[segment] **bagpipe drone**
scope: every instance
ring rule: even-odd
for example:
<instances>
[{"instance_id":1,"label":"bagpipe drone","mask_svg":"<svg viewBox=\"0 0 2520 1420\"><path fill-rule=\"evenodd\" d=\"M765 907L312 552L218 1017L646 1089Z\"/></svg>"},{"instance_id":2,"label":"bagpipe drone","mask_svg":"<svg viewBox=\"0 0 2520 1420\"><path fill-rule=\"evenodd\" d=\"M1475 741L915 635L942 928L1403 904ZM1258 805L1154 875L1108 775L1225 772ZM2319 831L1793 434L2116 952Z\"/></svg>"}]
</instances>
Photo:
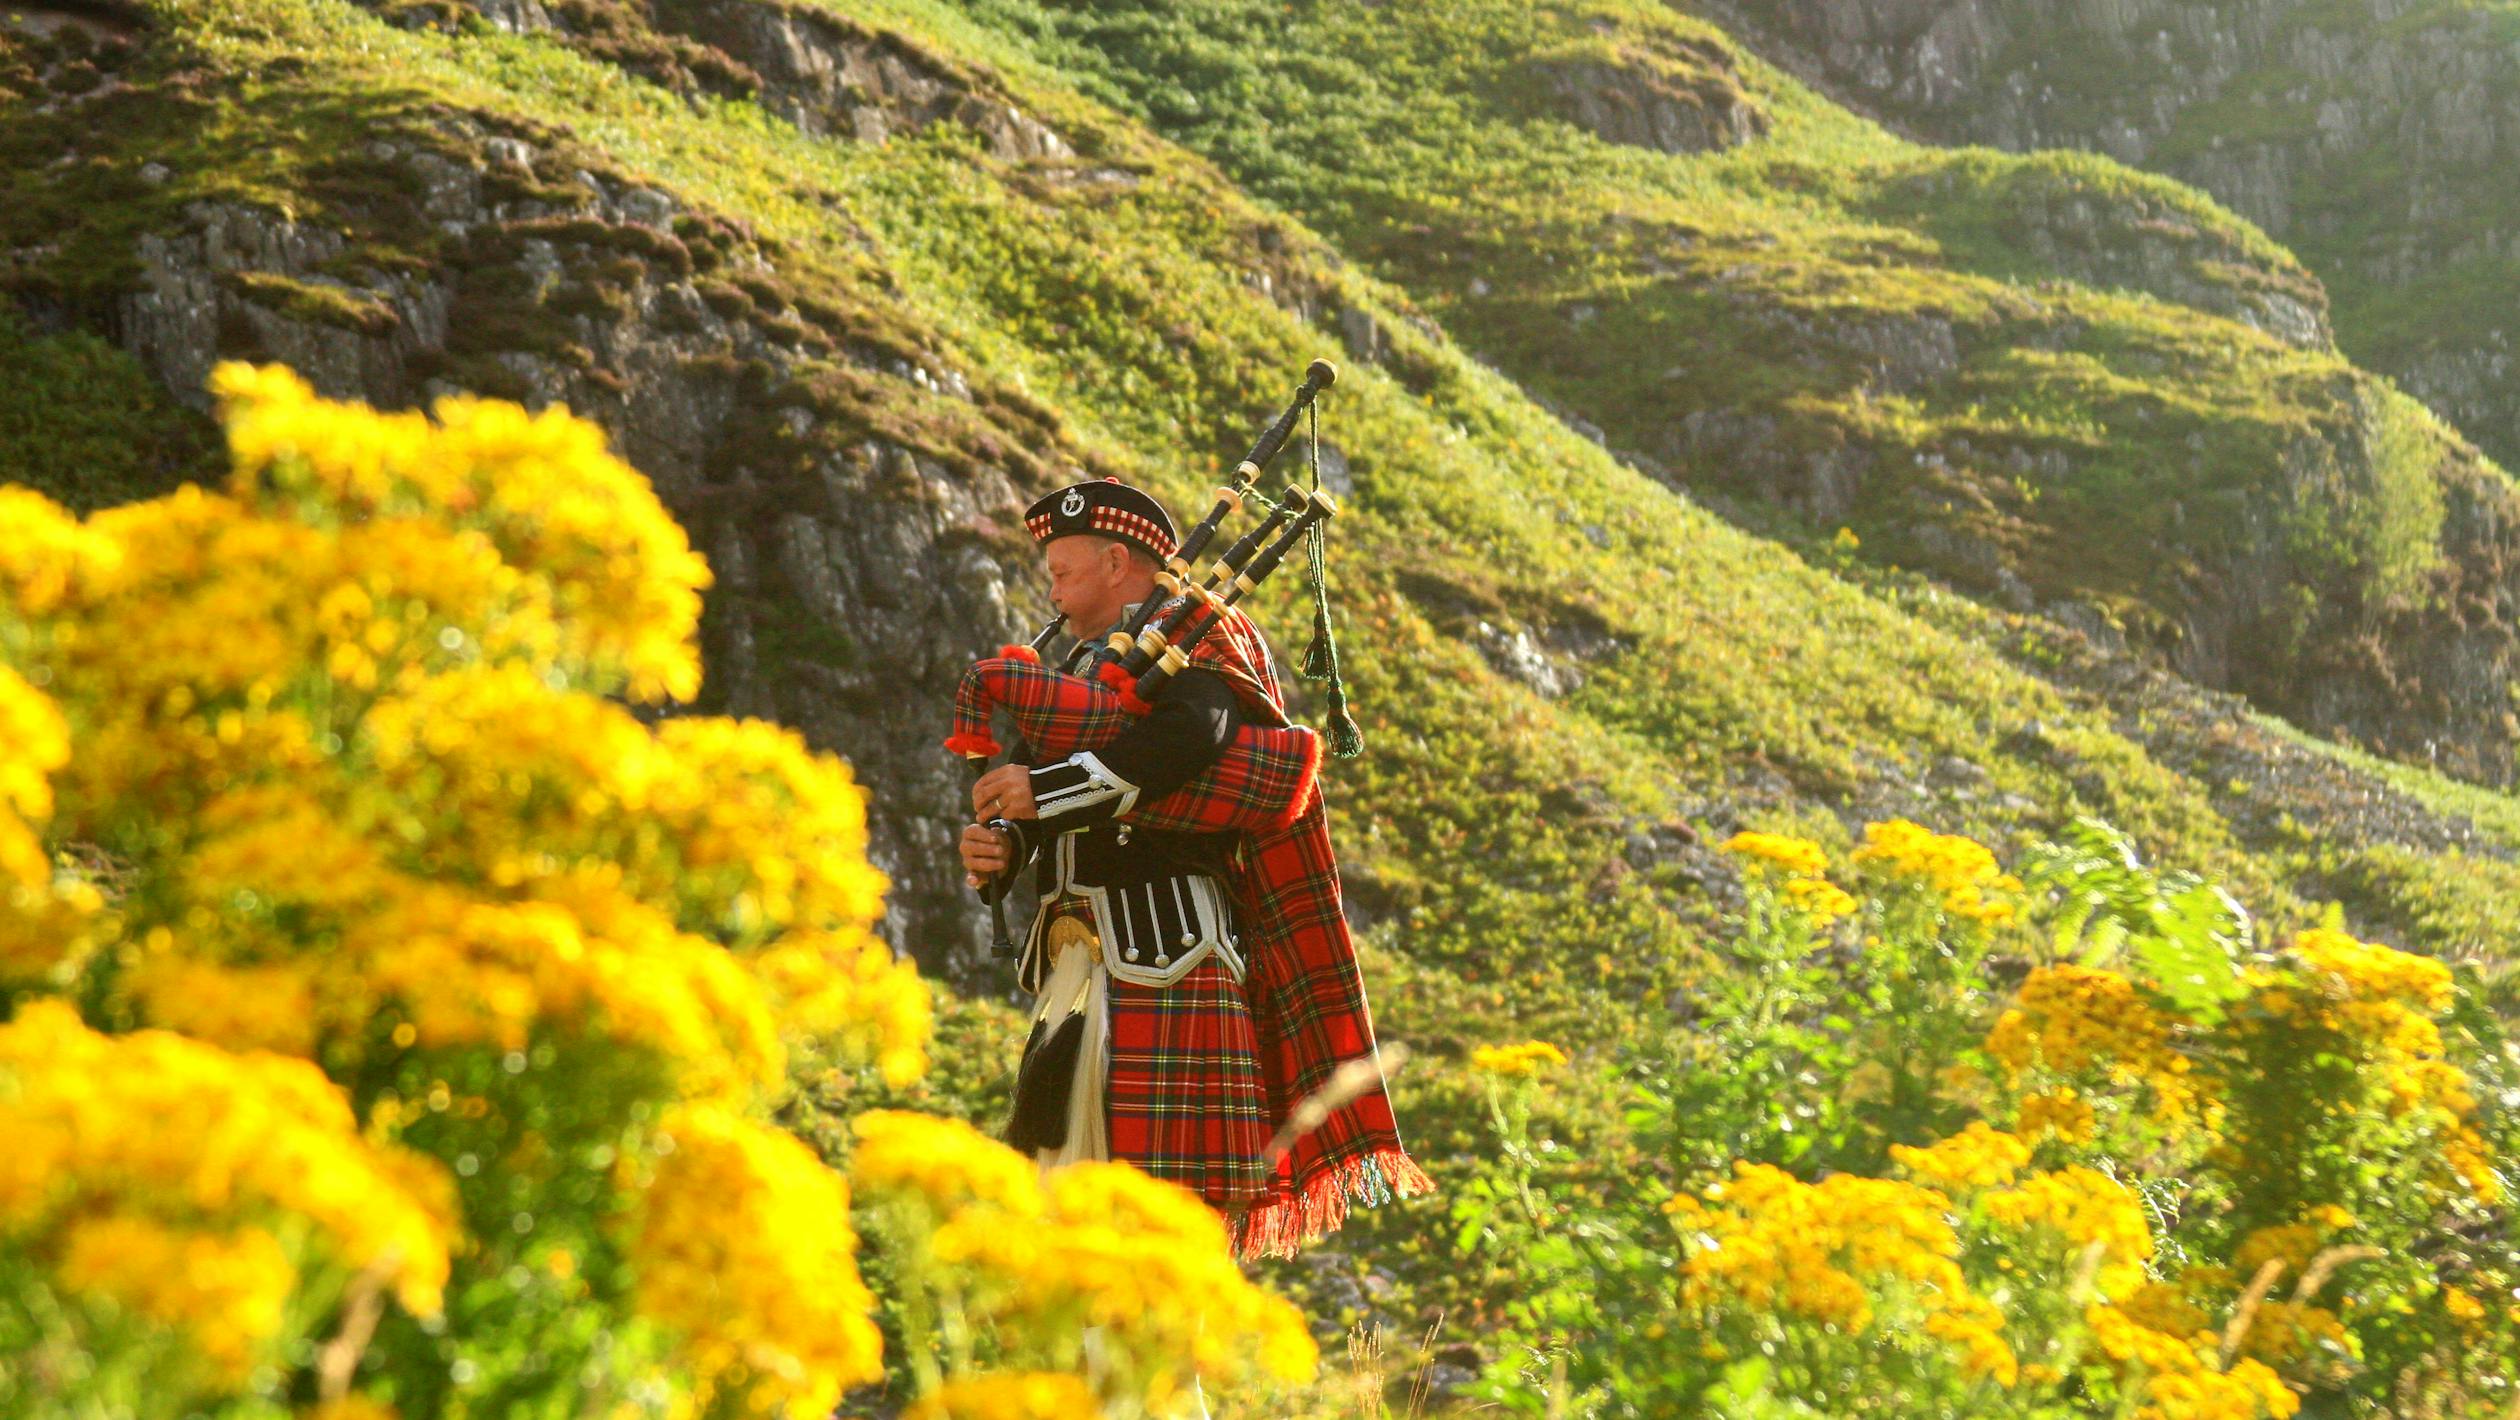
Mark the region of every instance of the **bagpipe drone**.
<instances>
[{"instance_id":1,"label":"bagpipe drone","mask_svg":"<svg viewBox=\"0 0 2520 1420\"><path fill-rule=\"evenodd\" d=\"M1152 708L1150 704L1208 636L1249 624L1235 606L1310 537L1316 597L1320 596L1320 533L1339 510L1330 494L1290 485L1274 503L1258 493L1257 481L1337 371L1328 360L1315 360L1295 398L1252 446L1203 519L1190 530L1155 578L1164 595L1145 599L1131 625L1111 634L1082 675L1044 665L1040 654L1058 635L1063 619L1055 614L1030 645L1008 645L966 669L956 692L948 751L965 757L976 780L1003 749L991 731L993 715L1004 712L1040 763L1104 747ZM1245 721L1217 759L1181 789L1133 807L1128 821L1157 829L1268 831L1290 823L1312 804L1323 741L1310 727ZM1354 745L1323 604L1306 673L1332 681L1333 730L1349 754ZM1228 517L1255 498L1268 510L1260 522L1231 543L1201 578L1193 569ZM996 953L1011 956L999 893L983 887L997 921Z\"/></svg>"}]
</instances>

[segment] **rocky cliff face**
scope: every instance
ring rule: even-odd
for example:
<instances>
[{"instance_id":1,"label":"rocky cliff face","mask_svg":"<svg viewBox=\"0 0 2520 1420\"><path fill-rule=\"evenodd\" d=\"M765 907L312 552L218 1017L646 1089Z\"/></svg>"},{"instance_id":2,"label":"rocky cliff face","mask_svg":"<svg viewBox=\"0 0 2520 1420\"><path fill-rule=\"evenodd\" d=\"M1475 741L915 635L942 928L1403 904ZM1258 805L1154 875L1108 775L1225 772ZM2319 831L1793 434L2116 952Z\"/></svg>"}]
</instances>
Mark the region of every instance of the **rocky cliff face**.
<instances>
[{"instance_id":1,"label":"rocky cliff face","mask_svg":"<svg viewBox=\"0 0 2520 1420\"><path fill-rule=\"evenodd\" d=\"M2341 342L2360 361L2392 375L2507 466L2520 465L2520 362L2514 361L2511 272L2520 253L2520 210L2509 175L2520 141L2520 33L2507 10L2406 0L2370 6L2315 7L2284 0L2202 5L2166 0L1740 0L1706 7L1780 41L1779 52L1821 84L1935 142L1981 142L2017 151L2049 147L2088 148L2198 185L2296 250L2336 293Z\"/></svg>"},{"instance_id":2,"label":"rocky cliff face","mask_svg":"<svg viewBox=\"0 0 2520 1420\"><path fill-rule=\"evenodd\" d=\"M939 968L964 968L982 959L982 931L951 858L964 776L937 751L943 721L895 713L902 704L944 705L972 647L1006 638L1038 614L1019 509L1070 470L1092 463L1046 411L1012 390L981 388L873 289L845 303L794 280L783 252L724 219L691 213L671 194L624 179L582 144L484 116L441 111L386 128L353 155L367 198L334 204L319 224L256 205L200 201L169 210L136 237L126 274L93 317L178 399L204 404L203 379L219 358L285 360L329 394L403 408L461 388L569 407L602 423L620 452L652 480L717 572L703 627L709 678L701 709L776 719L848 758L874 788L871 857L897 884L882 929ZM830 21L763 8L741 27L774 92L801 117L875 141L947 115L986 134L1011 161L1066 153L1056 133ZM482 11L501 25L552 22L529 0ZM74 118L87 92L56 101Z\"/></svg>"},{"instance_id":3,"label":"rocky cliff face","mask_svg":"<svg viewBox=\"0 0 2520 1420\"><path fill-rule=\"evenodd\" d=\"M18 248L13 263L77 294L29 298L45 325L96 328L127 350L175 401L206 408L205 377L222 358L282 360L330 395L407 408L459 390L567 407L602 424L618 452L650 478L716 572L702 627L708 678L697 710L776 719L849 760L872 789L871 857L895 882L881 930L932 968L967 976L985 962L985 929L952 856L966 776L938 750L952 688L975 649L1029 636L1043 612L1036 559L1019 514L1039 492L1075 476L1116 471L1056 414L1019 391L976 379L953 354L954 342L891 299L882 271L809 270L774 241L621 174L589 144L508 118L432 105L362 121L363 140L328 165L321 221L238 201L147 202L185 174L141 154L178 152L183 111L113 109L119 70L147 59L148 31L80 9L22 15L13 33L41 118L98 135L63 159L118 170L134 213L128 251ZM1009 177L1057 189L1130 186L1132 174L1092 163L979 74L818 8L712 0L644 8L489 0L377 7L403 26L537 30L692 94L740 94L812 134L878 145L948 122L974 135ZM1360 360L1384 354L1378 318L1331 303L1317 277L1263 231L1251 280L1281 303L1336 324ZM832 202L825 218L848 232L850 213Z\"/></svg>"}]
</instances>

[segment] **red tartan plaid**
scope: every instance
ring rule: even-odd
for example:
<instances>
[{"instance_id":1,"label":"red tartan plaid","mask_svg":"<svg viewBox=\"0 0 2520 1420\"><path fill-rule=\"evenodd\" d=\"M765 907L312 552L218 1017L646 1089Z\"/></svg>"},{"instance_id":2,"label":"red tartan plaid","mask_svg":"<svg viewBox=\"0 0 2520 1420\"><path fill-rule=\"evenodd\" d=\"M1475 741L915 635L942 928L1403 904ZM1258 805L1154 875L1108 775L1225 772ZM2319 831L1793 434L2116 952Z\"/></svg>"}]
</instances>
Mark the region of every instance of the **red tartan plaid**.
<instances>
[{"instance_id":1,"label":"red tartan plaid","mask_svg":"<svg viewBox=\"0 0 2520 1420\"><path fill-rule=\"evenodd\" d=\"M1141 987L1115 978L1109 984L1108 1136L1111 1155L1198 1192L1213 1206L1230 1213L1260 1202L1270 1193L1272 1179L1263 1155L1274 1128L1254 1024L1241 986L1223 963L1211 957L1168 988Z\"/></svg>"},{"instance_id":2,"label":"red tartan plaid","mask_svg":"<svg viewBox=\"0 0 2520 1420\"><path fill-rule=\"evenodd\" d=\"M1183 1111L1233 1096L1246 1059L1239 1052L1162 1034L1193 1028L1139 1022L1149 1060L1178 1044L1206 1053L1148 1066L1129 1084L1130 1140L1123 1145L1121 1083L1113 1074L1112 1154L1178 1179L1193 1174L1223 1189L1209 1200L1227 1212L1253 1197L1233 1182L1256 1164L1266 1180L1259 1200L1234 1219L1237 1248L1244 1256L1285 1255L1341 1226L1351 1206L1431 1191L1434 1185L1401 1145L1387 1095L1379 1084L1334 1110L1271 1168L1244 1150L1240 1126L1229 1119L1212 1134L1190 1126ZM1319 742L1305 730L1311 753L1301 799L1276 800L1276 824L1248 831L1232 873L1246 967L1244 983L1271 1133L1346 1062L1375 1051L1370 1011L1346 922L1326 817L1313 777ZM1106 744L1129 722L1116 693L1098 683L995 657L974 667L958 690L951 750L996 749L988 731L989 706L1006 704L1031 743L1061 755ZM1258 628L1238 609L1229 609L1191 655L1192 663L1225 676L1253 732L1291 729L1274 666ZM1127 818L1155 826L1216 827L1208 821L1155 825L1142 803ZM1116 1051L1124 983L1112 982ZM1243 794L1269 792L1255 777Z\"/></svg>"},{"instance_id":3,"label":"red tartan plaid","mask_svg":"<svg viewBox=\"0 0 2520 1420\"><path fill-rule=\"evenodd\" d=\"M1370 1011L1346 922L1324 808L1307 765L1303 798L1276 800L1279 823L1248 832L1229 885L1237 898L1249 1005L1272 1133L1345 1062L1374 1053ZM1342 1225L1351 1205L1430 1191L1434 1185L1401 1145L1387 1096L1379 1083L1331 1113L1267 1173L1264 1195L1235 1220L1236 1247L1245 1256L1286 1255ZM992 700L1009 707L1035 747L1066 739L1062 754L1107 743L1128 721L1115 692L1076 676L1040 681L1041 668L985 661L975 668ZM1191 655L1191 662L1226 677L1248 722L1245 733L1289 726L1273 661L1257 627L1238 609L1229 609ZM1238 1147L1229 1125L1214 1137L1175 1130L1132 1141L1150 1152L1142 1159L1123 1145L1115 1075L1112 1146L1114 1157L1202 1178L1231 1180L1247 1165L1238 1155L1188 1162L1181 1152ZM1229 1051L1181 1060L1146 1085L1183 1108L1230 1092L1240 1066ZM958 693L956 730L987 732L986 702L973 721ZM1251 1195L1230 1191L1209 1201L1229 1211ZM1155 805L1140 805L1127 818L1143 823ZM1319 743L1305 731L1316 765ZM1163 1106L1139 1101L1140 1115Z\"/></svg>"},{"instance_id":4,"label":"red tartan plaid","mask_svg":"<svg viewBox=\"0 0 2520 1420\"><path fill-rule=\"evenodd\" d=\"M1224 753L1183 788L1134 808L1128 819L1149 828L1198 831L1266 830L1282 826L1314 801L1321 742L1310 728L1285 725L1282 713L1271 711L1271 723L1244 724ZM1133 721L1116 692L1095 681L1023 660L997 656L979 661L966 671L956 694L955 733L946 746L956 752L996 753L998 747L989 732L991 707L1005 710L1037 754L1053 759L1107 744ZM1235 681L1239 699L1252 700L1248 677ZM1218 639L1213 631L1201 646Z\"/></svg>"}]
</instances>

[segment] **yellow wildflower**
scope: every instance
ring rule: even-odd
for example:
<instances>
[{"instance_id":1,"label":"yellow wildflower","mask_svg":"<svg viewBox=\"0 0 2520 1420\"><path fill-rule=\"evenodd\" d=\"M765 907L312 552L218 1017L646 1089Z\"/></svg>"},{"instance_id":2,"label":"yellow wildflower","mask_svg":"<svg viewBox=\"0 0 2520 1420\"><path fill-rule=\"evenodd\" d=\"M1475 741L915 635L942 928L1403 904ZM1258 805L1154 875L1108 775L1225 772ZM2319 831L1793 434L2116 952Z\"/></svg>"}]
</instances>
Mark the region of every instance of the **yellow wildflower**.
<instances>
[{"instance_id":1,"label":"yellow wildflower","mask_svg":"<svg viewBox=\"0 0 2520 1420\"><path fill-rule=\"evenodd\" d=\"M2328 929L2308 929L2295 935L2288 949L2301 966L2334 984L2344 995L2369 1000L2389 1000L2433 1015L2449 1008L2454 992L2451 974L2441 963L2382 945L2363 943L2344 933Z\"/></svg>"},{"instance_id":2,"label":"yellow wildflower","mask_svg":"<svg viewBox=\"0 0 2520 1420\"><path fill-rule=\"evenodd\" d=\"M850 1176L860 1191L869 1194L915 1193L937 1210L950 1210L979 1202L1022 1218L1038 1217L1046 1205L1039 1185L1039 1170L1034 1161L962 1122L905 1111L881 1110L861 1113L851 1123L857 1140L849 1161Z\"/></svg>"},{"instance_id":3,"label":"yellow wildflower","mask_svg":"<svg viewBox=\"0 0 2520 1420\"><path fill-rule=\"evenodd\" d=\"M1922 1292L1934 1299L1927 1310L1945 1317L1933 1332L1960 1348L1966 1365L1999 1378L2012 1371L2008 1349L1998 1360L2000 1316L1971 1293L1957 1265L1959 1239L1949 1223L1950 1199L1940 1192L1899 1181L1839 1175L1808 1185L1771 1166L1737 1161L1732 1180L1710 1189L1706 1202L1680 1194L1664 1206L1684 1242L1682 1301L1696 1308L1738 1308L1755 1313L1782 1312L1859 1332L1872 1325L1880 1297L1891 1291Z\"/></svg>"},{"instance_id":4,"label":"yellow wildflower","mask_svg":"<svg viewBox=\"0 0 2520 1420\"><path fill-rule=\"evenodd\" d=\"M1825 872L1827 865L1826 852L1817 844L1804 838L1751 831L1734 833L1719 848L1748 860L1745 866L1754 871L1775 868L1795 877L1815 877Z\"/></svg>"},{"instance_id":5,"label":"yellow wildflower","mask_svg":"<svg viewBox=\"0 0 2520 1420\"><path fill-rule=\"evenodd\" d=\"M153 1323L185 1333L196 1348L229 1382L241 1381L282 1326L284 1305L297 1285L297 1273L276 1238L254 1226L213 1232L171 1227L124 1213L73 1219L66 1230L56 1276L67 1290L108 1298Z\"/></svg>"},{"instance_id":6,"label":"yellow wildflower","mask_svg":"<svg viewBox=\"0 0 2520 1420\"><path fill-rule=\"evenodd\" d=\"M827 1415L848 1387L879 1377L881 1340L872 1320L873 1299L859 1276L846 1184L791 1135L711 1106L682 1106L666 1115L659 1131L672 1147L658 1159L624 1238L637 1273L637 1308L678 1335L680 1360L693 1373L700 1410L740 1396L755 1409Z\"/></svg>"},{"instance_id":7,"label":"yellow wildflower","mask_svg":"<svg viewBox=\"0 0 2520 1420\"><path fill-rule=\"evenodd\" d=\"M119 548L32 488L0 484L0 611L39 617L55 611L92 577L107 572L120 560Z\"/></svg>"},{"instance_id":8,"label":"yellow wildflower","mask_svg":"<svg viewBox=\"0 0 2520 1420\"><path fill-rule=\"evenodd\" d=\"M2120 1182L2090 1168L2075 1166L2055 1171L2030 1174L2011 1187L1982 1195L1980 1205L1991 1219L2016 1227L2051 1229L2062 1236L2074 1252L2096 1244L2101 1248L2099 1284L2104 1295L2120 1295L2141 1284L2143 1263L2153 1255L2154 1245L2147 1217L2138 1199Z\"/></svg>"},{"instance_id":9,"label":"yellow wildflower","mask_svg":"<svg viewBox=\"0 0 2520 1420\"><path fill-rule=\"evenodd\" d=\"M1864 843L1850 856L1858 863L1879 863L1896 874L1920 881L1940 895L1945 911L1991 925L2012 920L2018 909L2009 897L2023 890L2019 879L2003 872L1988 848L1966 837L1936 833L1903 819L1867 824Z\"/></svg>"},{"instance_id":10,"label":"yellow wildflower","mask_svg":"<svg viewBox=\"0 0 2520 1420\"><path fill-rule=\"evenodd\" d=\"M1299 1311L1248 1282L1232 1259L1222 1221L1192 1192L1118 1163L1084 1163L1055 1170L1048 1182L1049 1211L1043 1226L1013 1227L994 1209L966 1209L935 1231L930 1250L939 1263L962 1270L965 1300L981 1314L1033 1327L1101 1326L1109 1344L1126 1352L1154 1391L1169 1392L1195 1373L1227 1385L1258 1372L1292 1383L1311 1378L1319 1357ZM1179 1306L1182 1297L1198 1297L1198 1309Z\"/></svg>"},{"instance_id":11,"label":"yellow wildflower","mask_svg":"<svg viewBox=\"0 0 2520 1420\"><path fill-rule=\"evenodd\" d=\"M1981 1188L2010 1180L2029 1159L2030 1149L2015 1135L1991 1129L1981 1121L1972 1121L1963 1131L1926 1148L1892 1144L1889 1150L1891 1157L1910 1172L1941 1186L1958 1188Z\"/></svg>"},{"instance_id":12,"label":"yellow wildflower","mask_svg":"<svg viewBox=\"0 0 2520 1420\"><path fill-rule=\"evenodd\" d=\"M1783 889L1788 901L1815 921L1825 923L1854 913L1859 905L1854 898L1824 878L1808 877L1795 877L1787 880Z\"/></svg>"},{"instance_id":13,"label":"yellow wildflower","mask_svg":"<svg viewBox=\"0 0 2520 1420\"><path fill-rule=\"evenodd\" d=\"M2051 1133L2062 1142L2076 1144L2088 1142L2095 1131L2095 1114L2092 1106L2068 1086L2030 1096L2022 1100L2016 1119L2016 1130L2026 1136L2035 1137Z\"/></svg>"},{"instance_id":14,"label":"yellow wildflower","mask_svg":"<svg viewBox=\"0 0 2520 1420\"><path fill-rule=\"evenodd\" d=\"M52 879L51 863L35 831L53 812L52 787L47 777L69 759L69 728L54 703L6 665L0 665L0 752L0 890L12 885L39 889Z\"/></svg>"},{"instance_id":15,"label":"yellow wildflower","mask_svg":"<svg viewBox=\"0 0 2520 1420\"><path fill-rule=\"evenodd\" d=\"M37 1232L59 1217L146 1219L167 1209L204 1209L243 1220L305 1220L325 1253L347 1267L386 1266L406 1307L435 1312L447 1271L448 1220L443 1178L407 1156L365 1144L342 1094L309 1064L265 1055L237 1055L158 1030L111 1038L90 1032L63 1003L37 1000L0 1031L0 1128L0 1225ZM106 1259L131 1257L150 1244L137 1224L130 1230L97 1234L91 1259L104 1277ZM253 1241L229 1241L234 1256L269 1257Z\"/></svg>"},{"instance_id":16,"label":"yellow wildflower","mask_svg":"<svg viewBox=\"0 0 2520 1420\"><path fill-rule=\"evenodd\" d=\"M2014 1006L2000 1016L1984 1042L1988 1053L2016 1075L2039 1065L2062 1073L2099 1069L2113 1078L2142 1081L2155 1093L2161 1115L2183 1115L2195 1099L2190 1062L2172 1044L2177 1021L2147 1004L2127 978L2114 972L2062 963L2033 969L2021 986Z\"/></svg>"},{"instance_id":17,"label":"yellow wildflower","mask_svg":"<svg viewBox=\"0 0 2520 1420\"><path fill-rule=\"evenodd\" d=\"M2140 1325L2116 1306L2097 1302L2086 1309L2085 1319L2103 1356L2134 1373L2142 1403L2132 1414L2140 1420L2285 1420L2299 1411L2299 1397L2270 1369L2255 1359L2241 1359L2227 1372L2215 1369L2208 1357L2216 1341L2210 1331L2186 1339Z\"/></svg>"},{"instance_id":18,"label":"yellow wildflower","mask_svg":"<svg viewBox=\"0 0 2520 1420\"><path fill-rule=\"evenodd\" d=\"M2241 1353L2271 1365L2284 1365L2307 1353L2323 1350L2332 1355L2347 1356L2359 1354L2359 1344L2331 1309L2287 1301L2272 1295L2259 1304L2243 1337Z\"/></svg>"},{"instance_id":19,"label":"yellow wildflower","mask_svg":"<svg viewBox=\"0 0 2520 1420\"><path fill-rule=\"evenodd\" d=\"M1474 1049L1471 1062L1473 1070L1500 1077L1528 1077L1568 1064L1568 1058L1560 1048L1548 1042L1535 1040L1508 1046L1482 1046Z\"/></svg>"},{"instance_id":20,"label":"yellow wildflower","mask_svg":"<svg viewBox=\"0 0 2520 1420\"><path fill-rule=\"evenodd\" d=\"M1093 1420L1104 1413L1088 1385L1080 1378L1071 1374L1030 1372L973 1377L951 1382L918 1401L905 1413L904 1420Z\"/></svg>"}]
</instances>

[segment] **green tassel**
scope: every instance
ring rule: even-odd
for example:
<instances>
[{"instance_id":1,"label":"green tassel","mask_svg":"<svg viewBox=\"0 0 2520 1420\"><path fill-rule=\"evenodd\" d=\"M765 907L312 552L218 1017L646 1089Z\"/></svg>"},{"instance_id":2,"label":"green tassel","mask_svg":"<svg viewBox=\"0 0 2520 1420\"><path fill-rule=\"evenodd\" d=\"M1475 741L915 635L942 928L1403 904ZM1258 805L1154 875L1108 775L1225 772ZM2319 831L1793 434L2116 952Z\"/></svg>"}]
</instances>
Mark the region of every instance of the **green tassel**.
<instances>
[{"instance_id":1,"label":"green tassel","mask_svg":"<svg viewBox=\"0 0 2520 1420\"><path fill-rule=\"evenodd\" d=\"M1317 607L1311 639L1302 659L1300 673L1305 680L1328 681L1337 674L1333 634L1326 606Z\"/></svg>"},{"instance_id":2,"label":"green tassel","mask_svg":"<svg viewBox=\"0 0 2520 1420\"><path fill-rule=\"evenodd\" d=\"M1330 753L1337 759L1353 759L1362 754L1364 748L1361 730L1346 708L1346 698L1342 689L1334 686L1330 694L1332 709L1327 728Z\"/></svg>"}]
</instances>

